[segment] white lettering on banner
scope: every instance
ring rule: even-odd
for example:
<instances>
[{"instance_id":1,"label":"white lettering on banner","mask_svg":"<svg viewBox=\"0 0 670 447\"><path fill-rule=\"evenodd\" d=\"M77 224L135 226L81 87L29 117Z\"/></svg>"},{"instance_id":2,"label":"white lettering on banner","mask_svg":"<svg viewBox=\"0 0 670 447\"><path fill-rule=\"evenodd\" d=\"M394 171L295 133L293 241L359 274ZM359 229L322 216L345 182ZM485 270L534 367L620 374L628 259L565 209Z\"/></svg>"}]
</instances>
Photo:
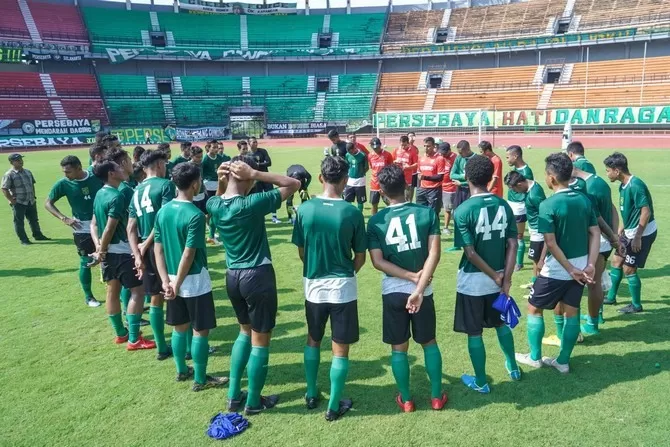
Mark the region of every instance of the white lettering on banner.
<instances>
[{"instance_id":1,"label":"white lettering on banner","mask_svg":"<svg viewBox=\"0 0 670 447\"><path fill-rule=\"evenodd\" d=\"M88 119L77 119L73 120L67 119L65 120L35 120L34 122L36 127L58 127L85 126L90 126L90 123Z\"/></svg>"},{"instance_id":2,"label":"white lettering on banner","mask_svg":"<svg viewBox=\"0 0 670 447\"><path fill-rule=\"evenodd\" d=\"M88 143L88 139L84 138L84 141L78 137L41 137L39 138L16 138L0 139L0 147L30 147L49 146L72 145L79 145Z\"/></svg>"},{"instance_id":3,"label":"white lettering on banner","mask_svg":"<svg viewBox=\"0 0 670 447\"><path fill-rule=\"evenodd\" d=\"M222 57L238 56L246 60L252 60L259 59L265 56L271 55L272 52L257 50L252 51L238 50L227 50L223 52Z\"/></svg>"},{"instance_id":4,"label":"white lettering on banner","mask_svg":"<svg viewBox=\"0 0 670 447\"><path fill-rule=\"evenodd\" d=\"M203 60L212 60L209 51L188 51L188 50L185 52L193 58Z\"/></svg>"},{"instance_id":5,"label":"white lettering on banner","mask_svg":"<svg viewBox=\"0 0 670 447\"><path fill-rule=\"evenodd\" d=\"M106 48L106 50L108 57L112 63L116 63L118 57L122 61L126 61L131 59L137 56L141 53L141 50L135 49L124 49Z\"/></svg>"}]
</instances>

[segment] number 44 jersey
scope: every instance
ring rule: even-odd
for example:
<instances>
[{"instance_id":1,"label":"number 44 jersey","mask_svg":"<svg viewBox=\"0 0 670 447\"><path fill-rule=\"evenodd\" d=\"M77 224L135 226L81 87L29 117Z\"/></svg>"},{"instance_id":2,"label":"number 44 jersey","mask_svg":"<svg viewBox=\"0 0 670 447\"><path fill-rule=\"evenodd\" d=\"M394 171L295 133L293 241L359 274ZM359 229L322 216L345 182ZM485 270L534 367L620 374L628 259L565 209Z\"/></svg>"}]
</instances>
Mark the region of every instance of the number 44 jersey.
<instances>
[{"instance_id":1,"label":"number 44 jersey","mask_svg":"<svg viewBox=\"0 0 670 447\"><path fill-rule=\"evenodd\" d=\"M173 183L166 179L157 177L151 177L146 179L136 187L133 196L129 209L129 218L137 218L138 232L141 240L146 240L153 231L156 214L162 206L171 200L175 197L175 188Z\"/></svg>"},{"instance_id":2,"label":"number 44 jersey","mask_svg":"<svg viewBox=\"0 0 670 447\"><path fill-rule=\"evenodd\" d=\"M476 253L494 270L499 272L504 270L507 245L507 239L517 237L517 232L515 220L512 210L505 200L490 193L474 195L459 206L454 213L455 231L455 245L462 248L468 246L472 246ZM501 290L492 279L470 262L464 252L461 260L457 277L457 292L471 296L480 296L497 293Z\"/></svg>"}]
</instances>

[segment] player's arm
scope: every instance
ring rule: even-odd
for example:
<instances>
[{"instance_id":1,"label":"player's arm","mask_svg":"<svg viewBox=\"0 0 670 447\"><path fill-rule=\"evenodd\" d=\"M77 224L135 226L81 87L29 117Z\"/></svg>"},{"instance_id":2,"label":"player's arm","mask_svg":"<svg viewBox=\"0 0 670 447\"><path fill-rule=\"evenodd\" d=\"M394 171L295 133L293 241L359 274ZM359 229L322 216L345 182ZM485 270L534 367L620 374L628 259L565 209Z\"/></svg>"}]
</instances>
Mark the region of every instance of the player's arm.
<instances>
[{"instance_id":1,"label":"player's arm","mask_svg":"<svg viewBox=\"0 0 670 447\"><path fill-rule=\"evenodd\" d=\"M569 273L572 278L581 284L587 282L583 272L571 264L560 247L558 245L556 238L555 233L544 233L545 242L545 246L547 250L560 265ZM591 241L591 238L589 241L589 262L591 257L590 255L592 242L597 246L596 250L596 254L599 248L599 241ZM589 238L590 236L590 227L589 229ZM598 232L600 231L595 227Z\"/></svg>"},{"instance_id":2,"label":"player's arm","mask_svg":"<svg viewBox=\"0 0 670 447\"><path fill-rule=\"evenodd\" d=\"M458 158L457 159L456 161L455 161L450 174L450 177L452 181L456 181L458 185L459 184L465 181L465 177L463 168L462 164Z\"/></svg>"},{"instance_id":3,"label":"player's arm","mask_svg":"<svg viewBox=\"0 0 670 447\"><path fill-rule=\"evenodd\" d=\"M612 230L619 234L621 231L620 226L619 228L620 223L619 216L617 209L614 205L615 204L611 203L611 212ZM618 240L616 240L617 245L618 244Z\"/></svg>"},{"instance_id":4,"label":"player's arm","mask_svg":"<svg viewBox=\"0 0 670 447\"><path fill-rule=\"evenodd\" d=\"M1 189L4 196L10 204L10 205L14 205L16 203L16 199L12 196L8 188L5 187L5 182L3 182L3 186Z\"/></svg>"},{"instance_id":5,"label":"player's arm","mask_svg":"<svg viewBox=\"0 0 670 447\"><path fill-rule=\"evenodd\" d=\"M505 259L505 267L503 273L503 277L502 292L509 296L512 281L512 277L516 263L516 257L518 245L518 240L515 234L514 237L508 237L506 241L507 245Z\"/></svg>"},{"instance_id":6,"label":"player's arm","mask_svg":"<svg viewBox=\"0 0 670 447\"><path fill-rule=\"evenodd\" d=\"M260 166L268 168L272 166L272 162L268 152L266 151L268 150L264 150L263 155L264 155L263 160L261 163L259 163Z\"/></svg>"},{"instance_id":7,"label":"player's arm","mask_svg":"<svg viewBox=\"0 0 670 447\"><path fill-rule=\"evenodd\" d=\"M69 218L58 209L55 204L56 199L52 199L51 194L45 201L44 205L46 210L55 217L62 221L66 225L71 227L75 229L81 229L81 221L75 218Z\"/></svg>"},{"instance_id":8,"label":"player's arm","mask_svg":"<svg viewBox=\"0 0 670 447\"><path fill-rule=\"evenodd\" d=\"M366 252L365 251L358 253L354 253L354 269L357 274L366 262Z\"/></svg>"},{"instance_id":9,"label":"player's arm","mask_svg":"<svg viewBox=\"0 0 670 447\"><path fill-rule=\"evenodd\" d=\"M98 248L98 254L101 255L101 261L107 253L108 247L111 240L119 222L118 218L108 217L107 219L107 223L103 231L102 235L100 239L100 244Z\"/></svg>"},{"instance_id":10,"label":"player's arm","mask_svg":"<svg viewBox=\"0 0 670 447\"><path fill-rule=\"evenodd\" d=\"M400 267L388 261L383 258L383 253L381 249L370 249L369 251L372 264L374 268L384 273L389 276L404 279L416 283L420 280L420 272L411 272Z\"/></svg>"},{"instance_id":11,"label":"player's arm","mask_svg":"<svg viewBox=\"0 0 670 447\"><path fill-rule=\"evenodd\" d=\"M641 248L641 239L645 229L649 222L651 215L650 208L647 206L642 206L640 209L640 214L639 223L637 228L636 233L631 245L632 251L635 253L639 252Z\"/></svg>"},{"instance_id":12,"label":"player's arm","mask_svg":"<svg viewBox=\"0 0 670 447\"><path fill-rule=\"evenodd\" d=\"M143 254L140 249L138 233L137 217L129 217L127 226L126 228L129 244L131 248L134 259L135 264L135 268L138 273L138 278L141 279L144 268L143 261Z\"/></svg>"},{"instance_id":13,"label":"player's arm","mask_svg":"<svg viewBox=\"0 0 670 447\"><path fill-rule=\"evenodd\" d=\"M441 241L439 235L429 235L429 253L427 258L420 273L420 275L415 292L423 295L425 290L431 282L436 269L441 258Z\"/></svg>"},{"instance_id":14,"label":"player's arm","mask_svg":"<svg viewBox=\"0 0 670 447\"><path fill-rule=\"evenodd\" d=\"M496 271L487 264L475 250L472 245L467 245L463 247L466 256L469 262L492 279L494 281L498 284L501 284L501 278L497 271Z\"/></svg>"},{"instance_id":15,"label":"player's arm","mask_svg":"<svg viewBox=\"0 0 670 447\"><path fill-rule=\"evenodd\" d=\"M283 175L267 172L263 172L255 170L245 163L241 162L237 162L230 165L229 168L231 174L240 180L253 180L272 184L278 187L281 196L281 200L284 201L296 192L300 188L301 184L299 180Z\"/></svg>"},{"instance_id":16,"label":"player's arm","mask_svg":"<svg viewBox=\"0 0 670 447\"><path fill-rule=\"evenodd\" d=\"M230 172L230 168L231 162L223 162L217 170L218 183L217 188L216 195L220 196L224 194L227 188L228 180L228 176Z\"/></svg>"},{"instance_id":17,"label":"player's arm","mask_svg":"<svg viewBox=\"0 0 670 447\"><path fill-rule=\"evenodd\" d=\"M189 271L194 260L196 254L197 248L185 247L184 251L180 260L177 273L175 280L170 282L170 284L173 290L175 295L179 295L179 290Z\"/></svg>"},{"instance_id":18,"label":"player's arm","mask_svg":"<svg viewBox=\"0 0 670 447\"><path fill-rule=\"evenodd\" d=\"M611 242L613 242L618 241L618 240L612 229L606 222L601 215L598 218L598 226L603 235Z\"/></svg>"},{"instance_id":19,"label":"player's arm","mask_svg":"<svg viewBox=\"0 0 670 447\"><path fill-rule=\"evenodd\" d=\"M96 251L99 248L100 244L100 240L98 236L97 223L95 215L93 215L90 225L90 234L95 247L96 247Z\"/></svg>"},{"instance_id":20,"label":"player's arm","mask_svg":"<svg viewBox=\"0 0 670 447\"><path fill-rule=\"evenodd\" d=\"M164 256L164 250L161 242L154 242L154 251L156 263L157 272L161 279L165 299L169 300L175 298L174 290L170 287L170 281Z\"/></svg>"}]
</instances>

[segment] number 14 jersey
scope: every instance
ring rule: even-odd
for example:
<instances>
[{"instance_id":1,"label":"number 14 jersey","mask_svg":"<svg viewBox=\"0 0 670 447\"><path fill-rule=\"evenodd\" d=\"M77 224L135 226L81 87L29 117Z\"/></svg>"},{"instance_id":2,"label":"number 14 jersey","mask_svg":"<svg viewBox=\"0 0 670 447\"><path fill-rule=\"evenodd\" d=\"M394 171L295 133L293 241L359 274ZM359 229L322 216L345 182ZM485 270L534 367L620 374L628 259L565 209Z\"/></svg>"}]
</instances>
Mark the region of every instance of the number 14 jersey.
<instances>
[{"instance_id":1,"label":"number 14 jersey","mask_svg":"<svg viewBox=\"0 0 670 447\"><path fill-rule=\"evenodd\" d=\"M166 179L157 177L151 177L146 179L136 187L133 196L129 209L129 217L137 219L138 232L141 240L146 240L149 236L154 228L154 224L156 215L160 208L175 197L175 188L173 183Z\"/></svg>"},{"instance_id":2,"label":"number 14 jersey","mask_svg":"<svg viewBox=\"0 0 670 447\"><path fill-rule=\"evenodd\" d=\"M505 200L490 193L485 193L472 196L458 207L454 213L455 231L455 246L460 247L472 246L476 253L495 271L504 271L507 246L507 239L517 237L517 232L515 220L512 210ZM472 296L481 296L500 292L500 289L493 280L471 263L464 252L461 260L457 277L457 292Z\"/></svg>"}]
</instances>

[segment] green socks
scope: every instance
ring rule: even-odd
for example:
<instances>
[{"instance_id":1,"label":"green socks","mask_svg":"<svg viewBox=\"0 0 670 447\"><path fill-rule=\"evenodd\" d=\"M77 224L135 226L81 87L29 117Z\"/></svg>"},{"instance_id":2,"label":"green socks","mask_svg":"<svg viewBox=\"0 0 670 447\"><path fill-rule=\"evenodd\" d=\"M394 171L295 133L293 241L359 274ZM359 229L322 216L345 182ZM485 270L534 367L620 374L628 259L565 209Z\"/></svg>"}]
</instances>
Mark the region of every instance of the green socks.
<instances>
[{"instance_id":1,"label":"green socks","mask_svg":"<svg viewBox=\"0 0 670 447\"><path fill-rule=\"evenodd\" d=\"M304 364L307 389L306 396L309 398L314 398L318 396L317 380L320 358L320 348L318 347L305 346L304 351Z\"/></svg>"},{"instance_id":2,"label":"green socks","mask_svg":"<svg viewBox=\"0 0 670 447\"><path fill-rule=\"evenodd\" d=\"M362 203L358 203L357 206L359 210L359 212L360 210L362 214L364 210L364 204Z\"/></svg>"},{"instance_id":3,"label":"green socks","mask_svg":"<svg viewBox=\"0 0 670 447\"><path fill-rule=\"evenodd\" d=\"M562 340L563 335L565 320L563 315L555 315L555 313L553 317L556 328L557 333L557 337Z\"/></svg>"},{"instance_id":4,"label":"green socks","mask_svg":"<svg viewBox=\"0 0 670 447\"><path fill-rule=\"evenodd\" d=\"M330 380L331 384L330 397L328 405L328 409L335 411L339 411L339 404L345 384L348 373L349 365L349 359L345 357L341 357L333 356L330 372Z\"/></svg>"},{"instance_id":5,"label":"green socks","mask_svg":"<svg viewBox=\"0 0 670 447\"><path fill-rule=\"evenodd\" d=\"M151 296L149 295L145 295L144 298L144 304L146 305L151 303Z\"/></svg>"},{"instance_id":6,"label":"green socks","mask_svg":"<svg viewBox=\"0 0 670 447\"><path fill-rule=\"evenodd\" d=\"M123 313L126 314L127 312L128 304L130 300L131 294L130 290L124 287L122 287L120 294L120 299Z\"/></svg>"},{"instance_id":7,"label":"green socks","mask_svg":"<svg viewBox=\"0 0 670 447\"><path fill-rule=\"evenodd\" d=\"M437 344L426 345L423 349L424 353L424 359L426 371L430 381L431 387L431 398L441 398L443 393L442 386L442 359L440 350Z\"/></svg>"},{"instance_id":8,"label":"green socks","mask_svg":"<svg viewBox=\"0 0 670 447\"><path fill-rule=\"evenodd\" d=\"M173 329L171 339L171 344L175 363L178 374L188 374L188 369L185 358L186 352L186 332L179 332Z\"/></svg>"},{"instance_id":9,"label":"green socks","mask_svg":"<svg viewBox=\"0 0 670 447\"><path fill-rule=\"evenodd\" d=\"M610 274L612 285L609 291L608 290L607 301L615 301L618 291L621 282L623 277L623 268L610 268Z\"/></svg>"},{"instance_id":10,"label":"green socks","mask_svg":"<svg viewBox=\"0 0 670 447\"><path fill-rule=\"evenodd\" d=\"M267 374L269 355L269 348L260 346L252 346L249 360L247 368L248 374L248 395L246 405L253 408L258 407L260 404L261 393L264 386Z\"/></svg>"},{"instance_id":11,"label":"green socks","mask_svg":"<svg viewBox=\"0 0 670 447\"><path fill-rule=\"evenodd\" d=\"M128 322L129 338L129 342L134 343L138 341L140 334L140 321L143 314L128 314L127 312L126 317Z\"/></svg>"},{"instance_id":12,"label":"green socks","mask_svg":"<svg viewBox=\"0 0 670 447\"><path fill-rule=\"evenodd\" d=\"M515 359L515 353L514 340L512 332L507 325L502 325L504 326L497 327L496 330L500 346L505 356L506 360L506 366L509 372L519 369Z\"/></svg>"},{"instance_id":13,"label":"green socks","mask_svg":"<svg viewBox=\"0 0 670 447\"><path fill-rule=\"evenodd\" d=\"M468 336L468 350L472 364L474 368L476 379L476 386L482 387L487 384L486 371L485 372L486 358L486 354L482 336Z\"/></svg>"},{"instance_id":14,"label":"green socks","mask_svg":"<svg viewBox=\"0 0 670 447\"><path fill-rule=\"evenodd\" d=\"M528 341L530 349L530 356L533 361L541 360L542 341L545 331L544 317L535 315L527 315L527 329Z\"/></svg>"},{"instance_id":15,"label":"green socks","mask_svg":"<svg viewBox=\"0 0 670 447\"><path fill-rule=\"evenodd\" d=\"M154 306L150 306L149 316L150 322L151 327L154 335L154 339L157 347L157 352L162 353L168 352L167 345L165 340L164 321L164 312L162 307Z\"/></svg>"},{"instance_id":16,"label":"green socks","mask_svg":"<svg viewBox=\"0 0 670 447\"><path fill-rule=\"evenodd\" d=\"M516 258L516 264L519 265L523 266L524 254L525 256L526 250L526 246L525 241L524 239L520 239L519 241Z\"/></svg>"},{"instance_id":17,"label":"green socks","mask_svg":"<svg viewBox=\"0 0 670 447\"><path fill-rule=\"evenodd\" d=\"M237 400L241 391L241 386L240 384L243 372L248 363L251 351L251 342L250 335L240 332L232 348L230 364L230 374L228 398L233 400Z\"/></svg>"},{"instance_id":18,"label":"green socks","mask_svg":"<svg viewBox=\"0 0 670 447\"><path fill-rule=\"evenodd\" d=\"M410 388L410 370L407 352L397 351L392 351L391 358L391 364L392 372L396 382L402 401L406 402L411 399ZM335 403L339 409L339 399ZM335 357L333 360L333 366L335 362ZM332 376L332 370L331 368L331 378Z\"/></svg>"},{"instance_id":19,"label":"green socks","mask_svg":"<svg viewBox=\"0 0 670 447\"><path fill-rule=\"evenodd\" d=\"M194 373L194 382L201 384L206 384L206 373L208 360L209 350L208 337L202 336L192 336L192 345L191 349L193 361Z\"/></svg>"},{"instance_id":20,"label":"green socks","mask_svg":"<svg viewBox=\"0 0 670 447\"><path fill-rule=\"evenodd\" d=\"M577 341L580 331L580 320L578 316L574 317L565 318L565 325L562 338L561 339L561 348L557 359L557 363L562 364L568 364L572 351Z\"/></svg>"},{"instance_id":21,"label":"green socks","mask_svg":"<svg viewBox=\"0 0 670 447\"><path fill-rule=\"evenodd\" d=\"M186 353L187 355L191 355L192 349L191 351L192 345L193 329L191 324L186 332Z\"/></svg>"},{"instance_id":22,"label":"green socks","mask_svg":"<svg viewBox=\"0 0 670 447\"><path fill-rule=\"evenodd\" d=\"M537 279L537 277L536 276L532 276L531 279L531 283L534 283Z\"/></svg>"},{"instance_id":23,"label":"green socks","mask_svg":"<svg viewBox=\"0 0 670 447\"><path fill-rule=\"evenodd\" d=\"M210 221L209 230L209 237L210 239L214 239L215 237L215 229L216 229L214 225Z\"/></svg>"},{"instance_id":24,"label":"green socks","mask_svg":"<svg viewBox=\"0 0 670 447\"><path fill-rule=\"evenodd\" d=\"M629 290L632 298L632 303L634 307L639 308L641 307L641 288L642 286L641 281L637 273L626 276L628 283Z\"/></svg>"},{"instance_id":25,"label":"green socks","mask_svg":"<svg viewBox=\"0 0 670 447\"><path fill-rule=\"evenodd\" d=\"M120 313L117 314L109 315L109 319L113 328L115 332L116 336L122 337L128 334L128 332L123 323L122 317Z\"/></svg>"},{"instance_id":26,"label":"green socks","mask_svg":"<svg viewBox=\"0 0 670 447\"><path fill-rule=\"evenodd\" d=\"M87 265L90 259L86 256L81 256L80 259L79 274L79 278L80 284L84 292L86 298L93 297L91 286L92 277L90 268Z\"/></svg>"}]
</instances>

